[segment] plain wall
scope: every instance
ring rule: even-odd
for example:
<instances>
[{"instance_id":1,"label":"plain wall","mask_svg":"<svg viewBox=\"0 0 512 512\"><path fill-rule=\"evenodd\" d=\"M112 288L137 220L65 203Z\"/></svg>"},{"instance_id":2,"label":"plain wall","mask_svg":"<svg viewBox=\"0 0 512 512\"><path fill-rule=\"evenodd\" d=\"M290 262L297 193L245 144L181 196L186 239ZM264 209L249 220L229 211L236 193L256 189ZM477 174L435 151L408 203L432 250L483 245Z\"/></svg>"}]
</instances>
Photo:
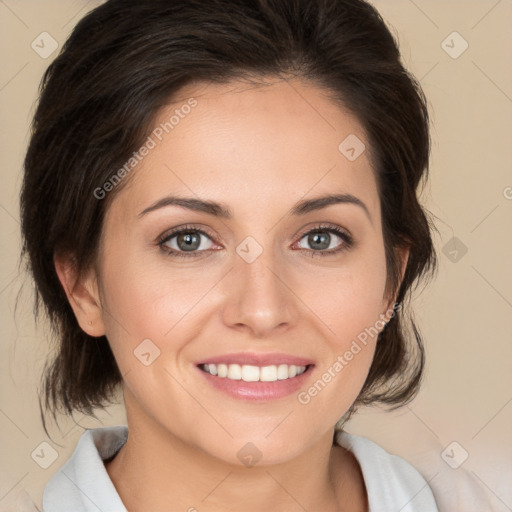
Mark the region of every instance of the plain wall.
<instances>
[{"instance_id":1,"label":"plain wall","mask_svg":"<svg viewBox=\"0 0 512 512\"><path fill-rule=\"evenodd\" d=\"M424 204L437 218L438 235L436 242L440 266L437 279L414 299L415 317L424 336L428 360L424 384L417 398L408 406L391 413L374 408L361 411L347 424L348 431L366 436L414 464L434 488L441 510L512 511L512 258L512 30L512 1L377 0L373 2L398 36L404 63L419 78L430 103L433 144L429 185L421 196ZM48 51L49 39L42 45L40 33L48 32L61 46L77 21L100 2L48 0L41 1L5 0L0 2L0 38L2 62L0 70L0 153L2 185L0 191L1 252L0 267L1 348L0 429L1 435L0 510L15 510L14 502L29 498L40 507L44 485L70 455L85 427L125 423L123 406L114 406L94 418L61 419L62 433L50 423L52 440L43 431L37 399L37 389L43 364L50 347L51 335L43 324L34 325L30 279L19 268L20 239L18 198L23 161L40 78L57 51L45 59L31 47L33 40ZM57 458L46 470L37 462L37 453L53 454L43 442L54 448ZM471 497L463 504L454 505L460 492Z\"/></svg>"}]
</instances>

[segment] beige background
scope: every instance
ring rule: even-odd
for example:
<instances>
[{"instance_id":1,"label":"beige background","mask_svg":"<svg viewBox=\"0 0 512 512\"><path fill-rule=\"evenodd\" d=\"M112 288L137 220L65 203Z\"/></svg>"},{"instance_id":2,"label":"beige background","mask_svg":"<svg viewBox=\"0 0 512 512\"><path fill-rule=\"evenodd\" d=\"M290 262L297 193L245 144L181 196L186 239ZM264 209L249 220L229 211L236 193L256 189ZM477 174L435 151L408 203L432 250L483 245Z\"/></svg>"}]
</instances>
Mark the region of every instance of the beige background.
<instances>
[{"instance_id":1,"label":"beige background","mask_svg":"<svg viewBox=\"0 0 512 512\"><path fill-rule=\"evenodd\" d=\"M349 423L348 431L366 436L413 463L428 480L443 511L512 511L512 272L512 138L512 2L508 0L436 0L374 0L376 6L398 35L405 64L421 81L431 106L433 148L430 185L421 197L429 210L438 217L437 226L442 236L435 238L441 266L436 281L415 298L416 316L425 337L428 357L427 375L421 393L411 405L391 414L375 409L362 411ZM44 485L69 456L85 427L124 423L123 407L114 406L95 420L77 415L76 422L62 419L62 433L53 427L48 440L40 421L36 390L50 337L43 325L34 326L30 283L18 267L19 243L18 195L22 163L40 77L56 52L44 59L30 47L33 40L40 41L42 32L48 32L61 45L79 18L100 2L80 0L0 0L0 37L2 64L0 74L0 151L2 184L0 194L1 252L0 268L1 348L0 429L1 435L0 510L17 510L15 503L40 503ZM46 470L39 465L51 462L51 453L57 457ZM468 48L457 57L467 41Z\"/></svg>"}]
</instances>

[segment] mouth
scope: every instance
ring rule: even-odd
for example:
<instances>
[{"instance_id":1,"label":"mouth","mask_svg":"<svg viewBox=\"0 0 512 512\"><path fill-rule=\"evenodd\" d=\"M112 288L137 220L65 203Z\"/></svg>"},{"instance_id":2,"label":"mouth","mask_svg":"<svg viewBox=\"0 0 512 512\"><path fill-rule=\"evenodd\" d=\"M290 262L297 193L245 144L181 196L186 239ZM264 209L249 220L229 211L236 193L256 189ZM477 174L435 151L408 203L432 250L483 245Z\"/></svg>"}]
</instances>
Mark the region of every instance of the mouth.
<instances>
[{"instance_id":1,"label":"mouth","mask_svg":"<svg viewBox=\"0 0 512 512\"><path fill-rule=\"evenodd\" d=\"M200 364L199 368L210 375L235 381L254 382L272 382L292 379L305 373L311 365L301 366L284 364L259 367L260 366L222 363L218 364L209 363L211 364Z\"/></svg>"},{"instance_id":2,"label":"mouth","mask_svg":"<svg viewBox=\"0 0 512 512\"><path fill-rule=\"evenodd\" d=\"M210 358L195 365L205 380L212 388L239 400L245 400L268 401L289 396L298 392L308 379L315 365L312 361L302 358L281 354L268 354L264 355L246 354L233 354Z\"/></svg>"}]
</instances>

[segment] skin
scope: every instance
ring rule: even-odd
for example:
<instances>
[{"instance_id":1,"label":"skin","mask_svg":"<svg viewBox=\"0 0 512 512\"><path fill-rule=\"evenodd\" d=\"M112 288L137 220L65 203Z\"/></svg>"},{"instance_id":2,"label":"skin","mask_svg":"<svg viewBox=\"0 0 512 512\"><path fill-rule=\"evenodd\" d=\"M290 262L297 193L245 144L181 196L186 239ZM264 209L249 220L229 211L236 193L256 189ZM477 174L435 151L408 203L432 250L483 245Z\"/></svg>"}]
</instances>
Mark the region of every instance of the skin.
<instances>
[{"instance_id":1,"label":"skin","mask_svg":"<svg viewBox=\"0 0 512 512\"><path fill-rule=\"evenodd\" d=\"M195 365L201 359L234 352L284 353L311 359L315 365L302 389L307 390L350 346L360 332L375 324L394 304L394 297L386 297L386 267L378 191L367 150L351 163L337 148L349 134L354 134L368 146L366 135L357 119L332 102L320 88L296 79L269 81L266 86L196 84L181 91L182 100L161 110L154 126L164 122L192 96L198 103L139 164L107 210L96 267L83 276L76 276L65 257L56 258L56 268L81 327L93 337L106 334L121 371L129 431L128 442L105 468L130 512L175 510L222 511L300 510L359 511L367 509L366 489L357 460L345 449L331 446L334 426L356 398L368 374L377 338L373 338L306 406L298 402L297 393L258 404L233 398L206 384ZM173 228L187 224L208 231L197 257L173 258L158 245L158 238ZM231 209L234 218L225 219L170 205L140 216L141 212L168 194L218 201ZM308 232L325 223L347 230L355 240L352 247L323 257L308 244ZM369 215L356 204L336 204L299 216L288 213L298 201L335 193L350 193L366 205ZM253 263L247 263L235 250L248 235L254 238L264 251ZM147 338L159 348L161 355L146 367L134 355L134 350ZM237 452L250 441L261 451L261 460L249 469L238 459ZM329 250L346 242L331 233ZM405 269L407 250L400 252Z\"/></svg>"}]
</instances>

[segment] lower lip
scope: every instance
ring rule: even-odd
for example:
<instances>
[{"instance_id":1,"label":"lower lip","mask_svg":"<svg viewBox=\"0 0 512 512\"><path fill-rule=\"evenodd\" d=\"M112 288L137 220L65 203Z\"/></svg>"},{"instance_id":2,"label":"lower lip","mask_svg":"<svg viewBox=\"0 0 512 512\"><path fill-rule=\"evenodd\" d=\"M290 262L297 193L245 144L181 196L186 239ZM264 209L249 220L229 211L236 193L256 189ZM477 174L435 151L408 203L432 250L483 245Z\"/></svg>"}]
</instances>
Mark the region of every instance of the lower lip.
<instances>
[{"instance_id":1,"label":"lower lip","mask_svg":"<svg viewBox=\"0 0 512 512\"><path fill-rule=\"evenodd\" d=\"M210 385L234 398L241 400L262 401L269 401L285 397L293 393L298 392L308 378L314 366L310 364L305 372L298 376L292 378L270 382L246 382L242 380L233 380L212 375L197 367L196 367Z\"/></svg>"}]
</instances>

